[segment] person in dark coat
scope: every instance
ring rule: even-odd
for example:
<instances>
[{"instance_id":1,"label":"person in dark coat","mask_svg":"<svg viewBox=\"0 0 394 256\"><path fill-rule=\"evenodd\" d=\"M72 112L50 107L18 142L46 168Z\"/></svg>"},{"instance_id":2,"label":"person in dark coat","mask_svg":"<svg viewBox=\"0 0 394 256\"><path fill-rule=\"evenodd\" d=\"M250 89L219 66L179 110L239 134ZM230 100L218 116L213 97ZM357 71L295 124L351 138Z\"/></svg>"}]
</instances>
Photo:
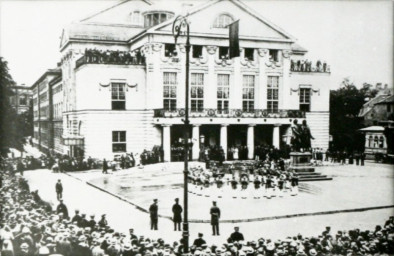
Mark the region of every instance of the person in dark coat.
<instances>
[{"instance_id":1,"label":"person in dark coat","mask_svg":"<svg viewBox=\"0 0 394 256\"><path fill-rule=\"evenodd\" d=\"M218 208L215 201L213 201L213 205L210 210L211 218L211 222L213 234L213 236L218 235L220 235L219 230L219 221L221 213L219 207Z\"/></svg>"},{"instance_id":2,"label":"person in dark coat","mask_svg":"<svg viewBox=\"0 0 394 256\"><path fill-rule=\"evenodd\" d=\"M59 179L55 186L56 193L57 195L57 199L60 200L62 198L63 188L62 184L60 179Z\"/></svg>"},{"instance_id":3,"label":"person in dark coat","mask_svg":"<svg viewBox=\"0 0 394 256\"><path fill-rule=\"evenodd\" d=\"M361 166L364 166L365 157L365 153L363 152L360 154Z\"/></svg>"},{"instance_id":4,"label":"person in dark coat","mask_svg":"<svg viewBox=\"0 0 394 256\"><path fill-rule=\"evenodd\" d=\"M107 219L106 221L106 216L104 213L101 217L101 220L98 222L99 226L105 228L108 224Z\"/></svg>"},{"instance_id":5,"label":"person in dark coat","mask_svg":"<svg viewBox=\"0 0 394 256\"><path fill-rule=\"evenodd\" d=\"M197 247L200 247L204 244L206 244L206 242L203 238L202 239L203 235L204 234L200 233L198 234L198 238L194 240L194 241L193 245Z\"/></svg>"},{"instance_id":6,"label":"person in dark coat","mask_svg":"<svg viewBox=\"0 0 394 256\"><path fill-rule=\"evenodd\" d=\"M61 198L59 205L57 207L57 214L58 214L62 213L64 218L65 219L69 219L68 210L66 205L64 204L62 199Z\"/></svg>"},{"instance_id":7,"label":"person in dark coat","mask_svg":"<svg viewBox=\"0 0 394 256\"><path fill-rule=\"evenodd\" d=\"M95 215L91 215L90 218L91 218L88 222L87 226L91 228L93 230L95 226L97 223L94 218L95 218Z\"/></svg>"},{"instance_id":8,"label":"person in dark coat","mask_svg":"<svg viewBox=\"0 0 394 256\"><path fill-rule=\"evenodd\" d=\"M181 215L183 210L181 205L179 205L179 198L176 198L175 201L175 203L172 208L173 216L174 227L174 231L181 231L181 229L182 215Z\"/></svg>"},{"instance_id":9,"label":"person in dark coat","mask_svg":"<svg viewBox=\"0 0 394 256\"><path fill-rule=\"evenodd\" d=\"M72 219L71 222L72 223L76 222L77 224L77 226L79 226L82 218L81 217L79 214L79 210L75 210L75 214Z\"/></svg>"},{"instance_id":10,"label":"person in dark coat","mask_svg":"<svg viewBox=\"0 0 394 256\"><path fill-rule=\"evenodd\" d=\"M234 232L231 234L229 240L228 238L229 243L237 242L242 241L244 241L244 237L242 233L239 232L239 227L234 227Z\"/></svg>"},{"instance_id":11,"label":"person in dark coat","mask_svg":"<svg viewBox=\"0 0 394 256\"><path fill-rule=\"evenodd\" d=\"M103 168L102 166L103 170L102 173L104 174L108 174L108 170L107 172L108 168L108 165L106 159L104 159L103 162Z\"/></svg>"},{"instance_id":12,"label":"person in dark coat","mask_svg":"<svg viewBox=\"0 0 394 256\"><path fill-rule=\"evenodd\" d=\"M158 230L158 206L157 204L158 200L156 199L154 199L154 203L151 205L149 209L151 222L151 230Z\"/></svg>"}]
</instances>

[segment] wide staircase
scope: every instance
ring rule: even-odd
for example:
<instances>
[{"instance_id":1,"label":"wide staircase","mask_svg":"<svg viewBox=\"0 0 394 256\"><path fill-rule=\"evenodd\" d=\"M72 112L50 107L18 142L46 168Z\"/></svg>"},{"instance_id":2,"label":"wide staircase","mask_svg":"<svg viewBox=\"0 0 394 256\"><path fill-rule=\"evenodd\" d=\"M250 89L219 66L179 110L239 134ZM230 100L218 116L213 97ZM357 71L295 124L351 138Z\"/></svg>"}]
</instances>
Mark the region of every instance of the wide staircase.
<instances>
[{"instance_id":1,"label":"wide staircase","mask_svg":"<svg viewBox=\"0 0 394 256\"><path fill-rule=\"evenodd\" d=\"M313 181L319 181L332 180L332 178L327 176L328 175L323 175L319 172L315 172L315 168L310 166L296 166L298 167L293 167L297 174L300 182Z\"/></svg>"}]
</instances>

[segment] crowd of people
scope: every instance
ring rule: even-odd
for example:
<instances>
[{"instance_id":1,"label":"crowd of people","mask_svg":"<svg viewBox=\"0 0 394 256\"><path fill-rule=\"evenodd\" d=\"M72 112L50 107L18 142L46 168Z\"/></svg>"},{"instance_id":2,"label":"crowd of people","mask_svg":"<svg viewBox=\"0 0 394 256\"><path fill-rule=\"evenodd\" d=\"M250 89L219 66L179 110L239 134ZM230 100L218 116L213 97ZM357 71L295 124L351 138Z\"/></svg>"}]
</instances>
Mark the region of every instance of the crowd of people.
<instances>
[{"instance_id":1,"label":"crowd of people","mask_svg":"<svg viewBox=\"0 0 394 256\"><path fill-rule=\"evenodd\" d=\"M307 60L291 60L291 71L300 72L330 72L330 68L329 67L325 61L323 62L319 60L316 62L315 66L313 66L312 61Z\"/></svg>"},{"instance_id":2,"label":"crowd of people","mask_svg":"<svg viewBox=\"0 0 394 256\"><path fill-rule=\"evenodd\" d=\"M145 64L145 57L142 52L138 49L130 52L128 51L114 51L106 50L106 51L95 49L85 49L85 53L84 58L87 63L92 63L115 64Z\"/></svg>"},{"instance_id":3,"label":"crowd of people","mask_svg":"<svg viewBox=\"0 0 394 256\"><path fill-rule=\"evenodd\" d=\"M88 221L85 214L81 214L76 210L74 216L70 217L62 197L58 206L54 209L38 195L38 191L30 191L28 182L21 176L12 171L2 168L0 175L0 196L1 206L0 247L2 256L124 256L181 256L183 251L183 240L171 244L160 238L156 240L134 234L134 230L130 229L128 234L117 232L111 227L106 219L105 214L101 215L101 219L96 221L93 214ZM301 234L281 240L274 240L262 238L254 241L247 240L237 227L228 237L227 243L220 245L214 245L204 239L203 234L199 234L190 247L190 254L198 256L267 256L282 255L305 256L328 255L392 255L394 251L394 215L384 223L375 227L375 229L362 231L358 229L333 233L329 226L321 234L311 237L305 237ZM211 215L220 216L220 212L215 204L211 209ZM217 227L212 223L213 230ZM216 235L220 235L218 229Z\"/></svg>"},{"instance_id":4,"label":"crowd of people","mask_svg":"<svg viewBox=\"0 0 394 256\"><path fill-rule=\"evenodd\" d=\"M190 168L190 174L189 179L192 184L194 184L202 189L212 187L217 187L220 191L225 185L235 191L243 191L248 189L248 187L252 187L255 192L253 197L261 197L263 196L269 198L277 196L283 196L283 193L289 192L293 195L298 195L298 176L289 166L288 162L281 158L278 160L268 158L264 161L238 162L221 166L217 166L214 161L208 170L201 167Z\"/></svg>"}]
</instances>

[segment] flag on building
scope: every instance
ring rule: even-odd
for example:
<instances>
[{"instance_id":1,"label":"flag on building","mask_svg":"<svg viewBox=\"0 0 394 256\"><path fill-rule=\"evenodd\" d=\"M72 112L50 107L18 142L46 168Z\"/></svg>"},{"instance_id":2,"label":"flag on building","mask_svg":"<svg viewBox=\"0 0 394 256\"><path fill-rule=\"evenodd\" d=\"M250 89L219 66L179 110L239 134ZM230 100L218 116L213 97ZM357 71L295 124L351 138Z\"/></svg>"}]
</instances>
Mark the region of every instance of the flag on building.
<instances>
[{"instance_id":1,"label":"flag on building","mask_svg":"<svg viewBox=\"0 0 394 256\"><path fill-rule=\"evenodd\" d=\"M229 25L229 55L230 59L235 57L239 57L240 56L239 41L239 20L236 21Z\"/></svg>"}]
</instances>

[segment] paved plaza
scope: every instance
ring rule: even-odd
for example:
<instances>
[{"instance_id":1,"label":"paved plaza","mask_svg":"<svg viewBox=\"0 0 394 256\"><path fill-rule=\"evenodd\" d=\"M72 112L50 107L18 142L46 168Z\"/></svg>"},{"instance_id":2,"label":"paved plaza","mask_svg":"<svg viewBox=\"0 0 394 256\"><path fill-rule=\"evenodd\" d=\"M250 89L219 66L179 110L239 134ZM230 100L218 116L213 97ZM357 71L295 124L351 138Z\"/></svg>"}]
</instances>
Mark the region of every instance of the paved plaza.
<instances>
[{"instance_id":1,"label":"paved plaza","mask_svg":"<svg viewBox=\"0 0 394 256\"><path fill-rule=\"evenodd\" d=\"M300 193L296 196L286 195L282 198L242 199L222 198L216 199L222 212L221 237L212 237L209 223L190 223L191 239L196 237L198 232L202 232L213 243L224 243L235 225L239 226L247 239L255 239L261 237L282 239L289 235L301 233L305 235L318 235L327 226L331 226L334 231L354 228L369 229L381 224L390 216L394 214L393 182L394 178L393 166L372 163L368 163L363 167L354 165L317 167L317 171L334 178L332 181L306 182L300 184ZM147 165L144 169L133 168L106 175L97 170L65 174L53 173L48 170L41 170L25 172L25 176L29 179L31 189L38 189L40 196L56 205L55 181L60 178L64 185L64 199L71 216L76 208L87 214L95 213L97 219L101 213L107 213L110 225L117 230L125 232L132 226L136 233L154 238L164 237L171 242L181 238L181 232L173 232L172 222L167 218L159 218L159 231L149 231L149 215L140 209L148 209L154 197L159 199L159 215L170 216L174 198L179 197L182 203L183 188L182 163ZM209 208L213 198L201 197L189 193L189 218L194 222L209 221ZM388 207L383 209L364 211L359 210L378 207ZM304 213L306 217L291 217Z\"/></svg>"}]
</instances>

